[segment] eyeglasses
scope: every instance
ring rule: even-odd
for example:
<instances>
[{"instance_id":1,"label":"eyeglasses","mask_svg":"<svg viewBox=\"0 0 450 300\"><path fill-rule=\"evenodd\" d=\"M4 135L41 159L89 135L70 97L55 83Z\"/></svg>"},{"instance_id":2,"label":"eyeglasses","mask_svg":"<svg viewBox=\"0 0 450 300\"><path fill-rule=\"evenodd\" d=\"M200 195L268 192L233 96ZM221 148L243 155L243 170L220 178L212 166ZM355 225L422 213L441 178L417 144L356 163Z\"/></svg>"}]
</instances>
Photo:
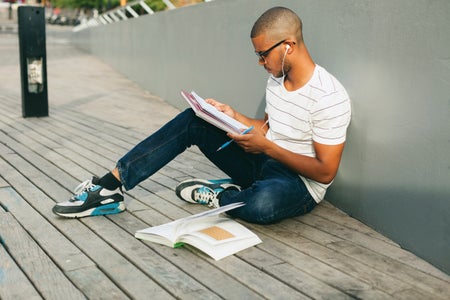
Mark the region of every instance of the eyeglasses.
<instances>
[{"instance_id":1,"label":"eyeglasses","mask_svg":"<svg viewBox=\"0 0 450 300\"><path fill-rule=\"evenodd\" d=\"M264 51L255 52L255 53L258 57L258 62L264 64L266 63L266 58L269 53L278 46L285 42L287 40L282 40L274 45L268 49Z\"/></svg>"}]
</instances>

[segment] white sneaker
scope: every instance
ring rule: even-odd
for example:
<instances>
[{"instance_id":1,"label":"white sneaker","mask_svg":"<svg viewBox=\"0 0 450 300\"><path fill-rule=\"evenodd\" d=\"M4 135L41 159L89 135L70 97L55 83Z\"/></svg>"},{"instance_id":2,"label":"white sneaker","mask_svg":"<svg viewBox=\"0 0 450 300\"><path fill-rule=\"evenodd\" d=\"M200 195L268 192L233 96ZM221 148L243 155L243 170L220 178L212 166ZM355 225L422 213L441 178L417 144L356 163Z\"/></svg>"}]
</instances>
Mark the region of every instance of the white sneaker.
<instances>
[{"instance_id":1,"label":"white sneaker","mask_svg":"<svg viewBox=\"0 0 450 300\"><path fill-rule=\"evenodd\" d=\"M104 188L98 184L98 178L94 176L91 180L87 180L76 187L73 195L69 201L57 203L52 210L57 215L70 218L77 218L89 216L112 214L120 213L125 210L125 207L123 193L120 187L112 191Z\"/></svg>"},{"instance_id":2,"label":"white sneaker","mask_svg":"<svg viewBox=\"0 0 450 300\"><path fill-rule=\"evenodd\" d=\"M178 184L175 191L177 196L181 199L187 202L193 203L197 203L211 207L216 208L220 207L219 202L219 196L224 190L229 189L241 190L240 186L231 183L231 180L227 179L223 180L214 180L192 179L188 179Z\"/></svg>"}]
</instances>

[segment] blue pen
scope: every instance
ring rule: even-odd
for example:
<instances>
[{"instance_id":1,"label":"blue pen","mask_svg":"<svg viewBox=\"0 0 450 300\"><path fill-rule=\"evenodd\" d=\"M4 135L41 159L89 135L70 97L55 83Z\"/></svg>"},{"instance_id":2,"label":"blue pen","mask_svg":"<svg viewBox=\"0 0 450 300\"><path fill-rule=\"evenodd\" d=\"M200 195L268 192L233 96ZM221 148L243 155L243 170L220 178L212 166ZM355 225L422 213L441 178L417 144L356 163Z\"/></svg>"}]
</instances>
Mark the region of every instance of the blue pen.
<instances>
[{"instance_id":1,"label":"blue pen","mask_svg":"<svg viewBox=\"0 0 450 300\"><path fill-rule=\"evenodd\" d=\"M226 142L216 150L216 152L221 150L222 149L226 147L233 142L233 139L230 140ZM254 127L255 126L250 126L250 127L246 129L246 130L241 133L241 134L245 134L251 131Z\"/></svg>"}]
</instances>

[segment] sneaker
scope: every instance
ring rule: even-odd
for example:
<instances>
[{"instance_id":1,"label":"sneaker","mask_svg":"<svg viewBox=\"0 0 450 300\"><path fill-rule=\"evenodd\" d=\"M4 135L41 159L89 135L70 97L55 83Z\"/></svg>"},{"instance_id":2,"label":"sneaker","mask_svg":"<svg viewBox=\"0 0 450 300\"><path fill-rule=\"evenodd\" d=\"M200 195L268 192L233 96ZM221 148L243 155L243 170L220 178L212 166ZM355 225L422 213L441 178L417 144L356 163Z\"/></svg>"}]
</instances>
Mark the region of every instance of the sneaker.
<instances>
[{"instance_id":1,"label":"sneaker","mask_svg":"<svg viewBox=\"0 0 450 300\"><path fill-rule=\"evenodd\" d=\"M218 195L226 189L234 189L239 191L241 190L240 186L231 183L231 180L227 179L223 180L214 180L192 179L188 179L178 184L175 191L177 196L181 199L188 202L193 203L197 203L205 205L216 208L220 207L219 202Z\"/></svg>"},{"instance_id":2,"label":"sneaker","mask_svg":"<svg viewBox=\"0 0 450 300\"><path fill-rule=\"evenodd\" d=\"M120 213L125 210L124 199L122 190L120 187L113 191L108 190L97 184L99 179L95 176L90 180L85 181L75 188L74 194L69 201L58 203L53 207L52 211L56 214L60 216L72 218L79 218L89 216L103 215Z\"/></svg>"}]
</instances>

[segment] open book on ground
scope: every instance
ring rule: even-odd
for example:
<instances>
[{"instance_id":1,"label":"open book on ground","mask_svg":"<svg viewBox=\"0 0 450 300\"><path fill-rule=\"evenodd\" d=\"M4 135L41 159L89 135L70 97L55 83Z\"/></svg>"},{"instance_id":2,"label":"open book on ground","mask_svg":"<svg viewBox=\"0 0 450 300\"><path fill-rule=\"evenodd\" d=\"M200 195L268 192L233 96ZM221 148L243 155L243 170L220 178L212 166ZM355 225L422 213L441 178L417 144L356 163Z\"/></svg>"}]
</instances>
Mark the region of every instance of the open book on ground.
<instances>
[{"instance_id":1,"label":"open book on ground","mask_svg":"<svg viewBox=\"0 0 450 300\"><path fill-rule=\"evenodd\" d=\"M197 116L212 124L221 129L227 132L231 132L239 134L244 130L248 128L247 126L234 119L222 112L218 110L213 106L207 102L193 91L190 93L181 90L181 94L193 109Z\"/></svg>"},{"instance_id":2,"label":"open book on ground","mask_svg":"<svg viewBox=\"0 0 450 300\"><path fill-rule=\"evenodd\" d=\"M204 252L216 260L218 260L260 243L259 237L243 225L232 219L220 216L220 214L243 205L243 203L236 203L210 210L158 226L150 227L136 232L135 237L141 239L150 241L176 248L186 243Z\"/></svg>"}]
</instances>

